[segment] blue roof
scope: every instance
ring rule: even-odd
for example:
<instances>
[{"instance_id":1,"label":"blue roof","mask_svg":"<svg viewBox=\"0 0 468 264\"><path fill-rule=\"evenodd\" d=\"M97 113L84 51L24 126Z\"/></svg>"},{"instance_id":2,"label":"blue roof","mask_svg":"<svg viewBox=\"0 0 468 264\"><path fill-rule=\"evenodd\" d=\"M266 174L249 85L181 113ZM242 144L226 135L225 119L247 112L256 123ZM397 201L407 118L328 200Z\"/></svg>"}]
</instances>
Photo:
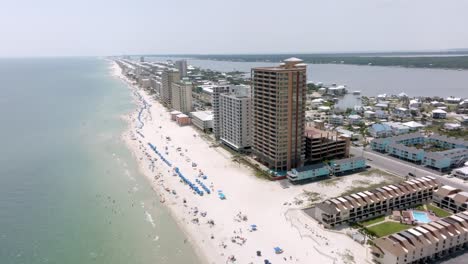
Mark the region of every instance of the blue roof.
<instances>
[{"instance_id":1,"label":"blue roof","mask_svg":"<svg viewBox=\"0 0 468 264\"><path fill-rule=\"evenodd\" d=\"M386 131L392 131L390 126L389 126L385 124L373 124L372 127L373 130L377 132Z\"/></svg>"}]
</instances>

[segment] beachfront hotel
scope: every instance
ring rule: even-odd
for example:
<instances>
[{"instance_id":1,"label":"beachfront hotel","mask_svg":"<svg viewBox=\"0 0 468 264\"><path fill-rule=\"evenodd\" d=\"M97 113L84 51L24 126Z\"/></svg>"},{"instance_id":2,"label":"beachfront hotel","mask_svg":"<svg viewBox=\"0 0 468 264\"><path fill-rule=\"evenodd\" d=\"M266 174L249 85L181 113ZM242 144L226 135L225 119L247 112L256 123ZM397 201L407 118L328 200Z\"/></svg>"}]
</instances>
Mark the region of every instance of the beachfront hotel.
<instances>
[{"instance_id":1,"label":"beachfront hotel","mask_svg":"<svg viewBox=\"0 0 468 264\"><path fill-rule=\"evenodd\" d=\"M431 263L435 260L461 250L468 248L468 212L462 212L457 214L435 221L374 240L371 250L372 258L374 263L383 264L424 263Z\"/></svg>"},{"instance_id":2,"label":"beachfront hotel","mask_svg":"<svg viewBox=\"0 0 468 264\"><path fill-rule=\"evenodd\" d=\"M384 215L390 214L394 210L407 209L422 204L424 204L432 200L433 194L438 188L438 184L433 176L427 176L425 177L409 180L397 185L389 185L369 191L360 192L345 196L327 200L317 205L313 209L313 217L327 228L332 228L347 223L351 223L358 222Z\"/></svg>"},{"instance_id":3,"label":"beachfront hotel","mask_svg":"<svg viewBox=\"0 0 468 264\"><path fill-rule=\"evenodd\" d=\"M274 171L281 172L294 168L301 167L305 159L305 139L304 135L305 123L306 97L307 88L306 84L307 78L307 65L297 58L291 58L286 60L278 66L253 68L251 73L252 81L253 129L253 141L252 148L255 158L267 166Z\"/></svg>"},{"instance_id":4,"label":"beachfront hotel","mask_svg":"<svg viewBox=\"0 0 468 264\"><path fill-rule=\"evenodd\" d=\"M176 70L170 69L166 69L166 70L162 72L161 79L161 91L160 89L161 94L160 95L162 103L167 107L170 107L172 104L172 89L173 83L181 81L180 80L180 75L178 71Z\"/></svg>"},{"instance_id":5,"label":"beachfront hotel","mask_svg":"<svg viewBox=\"0 0 468 264\"><path fill-rule=\"evenodd\" d=\"M172 83L172 91L171 95L172 99L171 98L172 107L173 109L181 112L186 114L192 111L192 89L193 85L190 81L186 80L180 80L182 81Z\"/></svg>"},{"instance_id":6,"label":"beachfront hotel","mask_svg":"<svg viewBox=\"0 0 468 264\"><path fill-rule=\"evenodd\" d=\"M441 186L434 194L433 203L439 207L450 211L456 213L468 210L468 192L463 192L462 190L449 186Z\"/></svg>"},{"instance_id":7,"label":"beachfront hotel","mask_svg":"<svg viewBox=\"0 0 468 264\"><path fill-rule=\"evenodd\" d=\"M222 118L221 120L220 109L220 98L221 94L226 93L227 93L232 90L231 89L232 85L226 82L227 83L221 83L211 86L210 85L211 95L211 101L213 113L213 133L216 139L219 140L221 136Z\"/></svg>"},{"instance_id":8,"label":"beachfront hotel","mask_svg":"<svg viewBox=\"0 0 468 264\"><path fill-rule=\"evenodd\" d=\"M251 147L251 105L250 86L237 86L230 92L221 94L219 101L219 116L222 121L220 129L220 139L224 144L237 151L248 151Z\"/></svg>"}]
</instances>

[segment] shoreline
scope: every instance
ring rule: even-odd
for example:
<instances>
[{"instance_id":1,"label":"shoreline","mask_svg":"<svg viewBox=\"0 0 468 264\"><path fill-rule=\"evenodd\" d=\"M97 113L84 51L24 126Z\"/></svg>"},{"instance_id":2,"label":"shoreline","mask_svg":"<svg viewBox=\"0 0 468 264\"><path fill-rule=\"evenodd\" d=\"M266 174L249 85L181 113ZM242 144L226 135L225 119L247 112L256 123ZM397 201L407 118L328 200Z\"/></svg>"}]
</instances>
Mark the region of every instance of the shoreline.
<instances>
[{"instance_id":1,"label":"shoreline","mask_svg":"<svg viewBox=\"0 0 468 264\"><path fill-rule=\"evenodd\" d=\"M111 67L112 73L110 74L126 84L132 94L133 102L135 105L135 109L130 113L126 114L123 118L127 124L127 127L121 135L121 139L124 143L137 163L139 172L144 176L150 185L152 190L159 196L159 198L163 197L163 190L159 190L154 186L153 179L143 167L141 160L142 156L138 151L136 146L131 143L135 142L131 139L132 135L132 129L136 124L136 118L134 117L140 108L140 103L135 95L136 89L126 77L121 74L121 70L118 65L111 61L112 65ZM178 217L171 207L164 202L162 206L166 209L170 216L187 239L183 242L188 242L194 253L197 257L197 263L210 263L208 257L202 249L196 242L191 235L185 224ZM159 201L161 205L161 200L159 200Z\"/></svg>"},{"instance_id":2,"label":"shoreline","mask_svg":"<svg viewBox=\"0 0 468 264\"><path fill-rule=\"evenodd\" d=\"M187 237L196 255L202 263L259 263L266 259L274 263L282 262L291 263L311 263L315 262L330 263L343 262L351 256L359 263L364 263L368 248L355 242L345 233L349 230L331 232L322 228L301 210L302 206L297 200L308 200L304 195L305 190L311 191L320 190L324 196L334 196L341 189L332 185L328 186L317 183L304 186L292 186L284 189L279 183L257 179L250 168L232 161L232 154L220 147L214 147L199 135L203 133L190 126L180 127L170 120L169 111L122 75L119 67L114 61L113 74L127 84L136 103L136 109L128 115L128 128L121 136L138 162L139 168L148 180L159 199L169 211L171 216ZM211 189L211 194L198 195L194 192L175 175L173 169L176 165L189 181L201 180ZM171 162L171 168L149 147L148 143L154 144L164 158ZM355 176L347 176L342 184L350 187L354 186ZM222 190L228 199L222 200L217 197L217 190ZM285 250L283 254L275 254L273 247L280 247ZM207 176L207 180L199 179L200 170ZM252 231L252 224L258 225L258 230ZM261 257L257 256L256 251L261 251ZM337 245L332 241L341 241ZM238 261L233 261L232 255ZM139 125L140 120L144 126Z\"/></svg>"}]
</instances>

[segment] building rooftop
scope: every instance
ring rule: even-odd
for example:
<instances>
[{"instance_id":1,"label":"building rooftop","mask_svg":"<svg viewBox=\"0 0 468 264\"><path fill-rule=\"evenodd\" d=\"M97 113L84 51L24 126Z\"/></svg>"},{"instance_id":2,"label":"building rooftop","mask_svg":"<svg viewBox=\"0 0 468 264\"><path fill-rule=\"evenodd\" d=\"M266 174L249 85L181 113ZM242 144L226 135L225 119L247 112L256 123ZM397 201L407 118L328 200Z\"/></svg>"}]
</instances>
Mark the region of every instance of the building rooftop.
<instances>
[{"instance_id":1,"label":"building rooftop","mask_svg":"<svg viewBox=\"0 0 468 264\"><path fill-rule=\"evenodd\" d=\"M302 62L304 61L300 59L295 57L290 57L292 58L285 59L284 62Z\"/></svg>"},{"instance_id":2,"label":"building rooftop","mask_svg":"<svg viewBox=\"0 0 468 264\"><path fill-rule=\"evenodd\" d=\"M425 126L420 123L414 121L410 121L402 124L410 128L421 128Z\"/></svg>"},{"instance_id":3,"label":"building rooftop","mask_svg":"<svg viewBox=\"0 0 468 264\"><path fill-rule=\"evenodd\" d=\"M199 111L197 112L190 112L191 116L199 119L203 121L208 121L213 120L213 113L210 111Z\"/></svg>"},{"instance_id":4,"label":"building rooftop","mask_svg":"<svg viewBox=\"0 0 468 264\"><path fill-rule=\"evenodd\" d=\"M383 123L385 124L391 127L391 128L398 129L408 129L408 126L403 125L402 123L394 122L387 122Z\"/></svg>"},{"instance_id":5,"label":"building rooftop","mask_svg":"<svg viewBox=\"0 0 468 264\"><path fill-rule=\"evenodd\" d=\"M360 156L355 156L357 157L352 157L343 159L339 159L331 161L331 164L335 165L339 165L344 164L351 162L364 161L365 163L365 158Z\"/></svg>"},{"instance_id":6,"label":"building rooftop","mask_svg":"<svg viewBox=\"0 0 468 264\"><path fill-rule=\"evenodd\" d=\"M390 131L391 131L391 127L386 124L382 124L376 123L377 124L373 124L371 127L375 132Z\"/></svg>"},{"instance_id":7,"label":"building rooftop","mask_svg":"<svg viewBox=\"0 0 468 264\"><path fill-rule=\"evenodd\" d=\"M320 129L314 128L316 127L307 126L304 133L305 137L312 138L327 138L336 137L339 135L335 132L333 131L325 131Z\"/></svg>"},{"instance_id":8,"label":"building rooftop","mask_svg":"<svg viewBox=\"0 0 468 264\"><path fill-rule=\"evenodd\" d=\"M454 148L456 149L451 149L443 151L437 152L428 152L426 153L426 157L437 160L440 160L446 158L451 158L456 157L462 155L468 155L468 149Z\"/></svg>"},{"instance_id":9,"label":"building rooftop","mask_svg":"<svg viewBox=\"0 0 468 264\"><path fill-rule=\"evenodd\" d=\"M426 224L393 234L374 240L375 246L371 249L383 252L388 252L395 256L402 256L416 249L424 248L427 243L435 243L445 239L453 233L463 234L467 234L468 218L468 212L463 212ZM419 234L423 234L424 240L419 237Z\"/></svg>"},{"instance_id":10,"label":"building rooftop","mask_svg":"<svg viewBox=\"0 0 468 264\"><path fill-rule=\"evenodd\" d=\"M464 166L466 167L459 168L454 170L457 171L458 171L464 174L468 175L468 166Z\"/></svg>"},{"instance_id":11,"label":"building rooftop","mask_svg":"<svg viewBox=\"0 0 468 264\"><path fill-rule=\"evenodd\" d=\"M447 112L441 109L435 109L431 112L434 113L446 114Z\"/></svg>"},{"instance_id":12,"label":"building rooftop","mask_svg":"<svg viewBox=\"0 0 468 264\"><path fill-rule=\"evenodd\" d=\"M389 185L369 191L361 192L342 197L335 198L327 200L317 206L326 212L331 213L335 213L344 210L348 210L354 207L359 207L374 201L380 201L414 192L421 190L438 187L438 184L434 177L428 176L424 177L405 181L397 185Z\"/></svg>"}]
</instances>

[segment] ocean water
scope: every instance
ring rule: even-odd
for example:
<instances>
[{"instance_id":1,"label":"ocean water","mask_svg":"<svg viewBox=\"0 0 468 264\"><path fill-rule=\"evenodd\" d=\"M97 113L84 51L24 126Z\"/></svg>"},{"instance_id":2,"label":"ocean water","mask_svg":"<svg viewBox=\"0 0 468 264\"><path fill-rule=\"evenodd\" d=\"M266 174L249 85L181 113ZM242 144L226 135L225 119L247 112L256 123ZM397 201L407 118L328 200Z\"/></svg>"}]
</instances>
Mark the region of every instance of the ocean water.
<instances>
[{"instance_id":1,"label":"ocean water","mask_svg":"<svg viewBox=\"0 0 468 264\"><path fill-rule=\"evenodd\" d=\"M0 59L0 264L17 263L70 263L199 263L190 245L184 242L185 237L165 208L160 205L158 197L150 188L146 179L138 172L136 162L120 137L127 125L121 116L135 109L130 92L121 81L109 75L109 62L95 58L56 58L52 59Z\"/></svg>"}]
</instances>

